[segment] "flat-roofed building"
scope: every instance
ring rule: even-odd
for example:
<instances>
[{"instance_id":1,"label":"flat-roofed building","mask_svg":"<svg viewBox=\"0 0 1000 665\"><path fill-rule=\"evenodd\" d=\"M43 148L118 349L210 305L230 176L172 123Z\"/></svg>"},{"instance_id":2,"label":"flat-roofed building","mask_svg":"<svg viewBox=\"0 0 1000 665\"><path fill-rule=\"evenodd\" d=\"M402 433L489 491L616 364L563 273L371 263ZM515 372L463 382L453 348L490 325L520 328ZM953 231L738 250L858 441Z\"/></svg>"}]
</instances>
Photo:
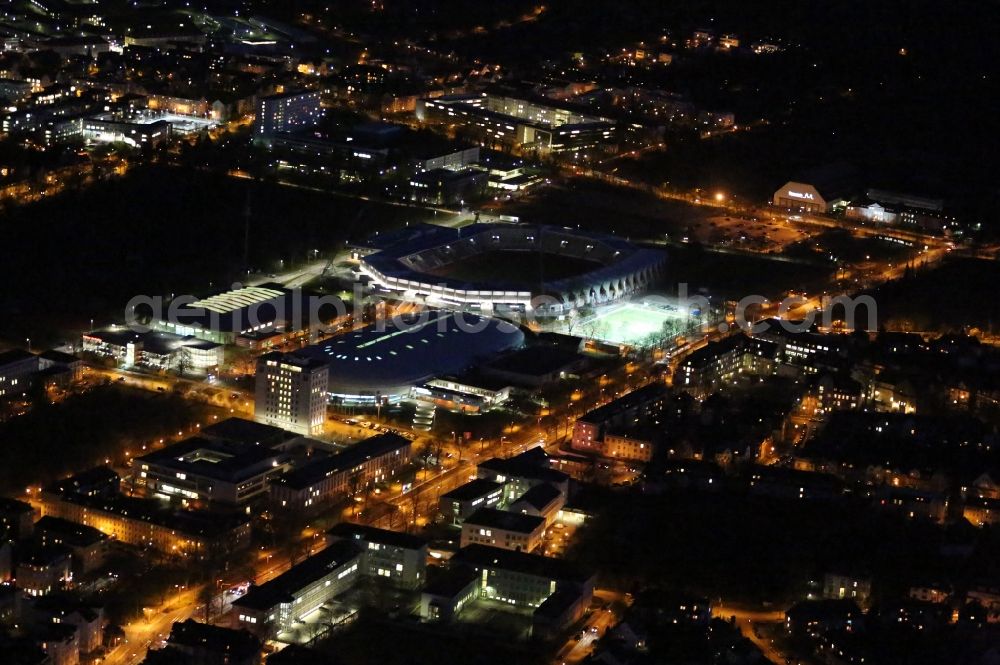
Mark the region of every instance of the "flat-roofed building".
<instances>
[{"instance_id":1,"label":"flat-roofed building","mask_svg":"<svg viewBox=\"0 0 1000 665\"><path fill-rule=\"evenodd\" d=\"M462 525L461 542L462 547L472 544L483 544L498 548L527 552L534 551L541 544L546 524L546 519L533 515L511 512L490 508L480 508L466 518Z\"/></svg>"},{"instance_id":2,"label":"flat-roofed building","mask_svg":"<svg viewBox=\"0 0 1000 665\"><path fill-rule=\"evenodd\" d=\"M124 543L141 547L151 547L167 554L202 558L209 555L233 552L250 545L250 518L245 515L186 510L171 510L158 501L126 496L119 493L120 479L111 469L98 468L58 482L44 489L40 498L42 516L53 516L95 528Z\"/></svg>"},{"instance_id":3,"label":"flat-roofed building","mask_svg":"<svg viewBox=\"0 0 1000 665\"><path fill-rule=\"evenodd\" d=\"M266 137L316 126L324 116L321 104L321 94L316 91L295 91L261 97L258 101L254 129L254 137Z\"/></svg>"},{"instance_id":4,"label":"flat-roofed building","mask_svg":"<svg viewBox=\"0 0 1000 665\"><path fill-rule=\"evenodd\" d=\"M316 330L322 323L303 318L310 314L308 303L311 294L286 288L276 283L268 283L255 286L241 286L200 299L171 302L166 316L154 319L151 325L154 330L175 334L183 337L191 336L204 340L228 345L237 343L237 339L244 334L258 334L282 330Z\"/></svg>"},{"instance_id":5,"label":"flat-roofed building","mask_svg":"<svg viewBox=\"0 0 1000 665\"><path fill-rule=\"evenodd\" d=\"M273 638L280 632L290 629L294 623L315 610L352 586L360 574L362 551L358 544L349 540L340 540L296 565L277 577L259 586L251 587L248 593L233 602L233 610L239 626L267 638Z\"/></svg>"},{"instance_id":6,"label":"flat-roofed building","mask_svg":"<svg viewBox=\"0 0 1000 665\"><path fill-rule=\"evenodd\" d=\"M170 497L176 496L191 501L202 501L238 507L267 494L271 480L291 468L291 456L287 453L267 446L215 439L200 436L185 440L140 457L134 458L132 462L133 477L152 494L161 494Z\"/></svg>"},{"instance_id":7,"label":"flat-roofed building","mask_svg":"<svg viewBox=\"0 0 1000 665\"><path fill-rule=\"evenodd\" d=\"M258 421L307 435L322 434L326 419L326 409L328 401L329 365L321 360L277 352L262 355L257 364L255 404L255 416Z\"/></svg>"},{"instance_id":8,"label":"flat-roofed building","mask_svg":"<svg viewBox=\"0 0 1000 665\"><path fill-rule=\"evenodd\" d=\"M114 361L122 367L137 366L157 370L181 370L185 372L202 373L217 370L224 362L224 348L222 344L200 339L190 335L184 337L166 332L139 332L120 327L107 330L91 331L82 335L81 339L83 351Z\"/></svg>"},{"instance_id":9,"label":"flat-roofed building","mask_svg":"<svg viewBox=\"0 0 1000 665\"><path fill-rule=\"evenodd\" d=\"M39 361L36 355L20 349L13 349L0 353L0 398L16 397L25 393L31 385L31 377L39 371Z\"/></svg>"},{"instance_id":10,"label":"flat-roofed building","mask_svg":"<svg viewBox=\"0 0 1000 665\"><path fill-rule=\"evenodd\" d=\"M362 550L361 559L361 573L366 576L386 579L396 586L408 589L417 589L425 583L428 551L428 544L425 539L409 534L346 522L342 522L328 531L328 535L335 540L347 540L358 544Z\"/></svg>"},{"instance_id":11,"label":"flat-roofed building","mask_svg":"<svg viewBox=\"0 0 1000 665\"><path fill-rule=\"evenodd\" d=\"M542 518L546 528L556 521L558 513L566 503L566 496L556 487L547 483L542 483L531 488L509 506L509 511Z\"/></svg>"},{"instance_id":12,"label":"flat-roofed building","mask_svg":"<svg viewBox=\"0 0 1000 665\"><path fill-rule=\"evenodd\" d=\"M537 446L518 455L508 458L492 458L479 464L477 468L477 477L504 484L505 488L502 502L506 505L513 502L534 486L545 483L553 485L568 497L569 493L570 477L564 473L550 467L550 458L541 446Z\"/></svg>"},{"instance_id":13,"label":"flat-roofed building","mask_svg":"<svg viewBox=\"0 0 1000 665\"><path fill-rule=\"evenodd\" d=\"M470 515L481 507L494 508L500 506L504 495L504 484L483 478L477 478L442 495L439 500L439 511L452 525L460 525Z\"/></svg>"},{"instance_id":14,"label":"flat-roofed building","mask_svg":"<svg viewBox=\"0 0 1000 665\"><path fill-rule=\"evenodd\" d=\"M452 95L418 101L415 109L418 120L425 122L459 125L489 147L509 146L525 151L536 151L542 154L561 152L575 152L610 148L617 143L618 133L614 122L607 118L583 113L551 103L501 95L473 94L469 95Z\"/></svg>"},{"instance_id":15,"label":"flat-roofed building","mask_svg":"<svg viewBox=\"0 0 1000 665\"><path fill-rule=\"evenodd\" d=\"M294 510L317 506L337 498L354 494L372 483L387 481L409 463L412 455L412 442L404 437L390 432L364 440L343 451L301 466L272 481L271 494L273 502L280 507Z\"/></svg>"},{"instance_id":16,"label":"flat-roofed building","mask_svg":"<svg viewBox=\"0 0 1000 665\"><path fill-rule=\"evenodd\" d=\"M103 565L110 542L110 537L95 528L51 516L45 516L40 519L35 526L36 539L43 545L59 545L71 551L73 572L81 574L88 573Z\"/></svg>"},{"instance_id":17,"label":"flat-roofed building","mask_svg":"<svg viewBox=\"0 0 1000 665\"><path fill-rule=\"evenodd\" d=\"M533 625L547 634L564 628L579 619L587 609L593 596L594 576L582 572L573 565L563 560L480 545L470 545L457 552L448 563L448 575L430 584L421 601L421 617L427 620L448 620L479 599L498 601L516 609L533 609ZM470 585L476 588L475 596L470 598Z\"/></svg>"}]
</instances>

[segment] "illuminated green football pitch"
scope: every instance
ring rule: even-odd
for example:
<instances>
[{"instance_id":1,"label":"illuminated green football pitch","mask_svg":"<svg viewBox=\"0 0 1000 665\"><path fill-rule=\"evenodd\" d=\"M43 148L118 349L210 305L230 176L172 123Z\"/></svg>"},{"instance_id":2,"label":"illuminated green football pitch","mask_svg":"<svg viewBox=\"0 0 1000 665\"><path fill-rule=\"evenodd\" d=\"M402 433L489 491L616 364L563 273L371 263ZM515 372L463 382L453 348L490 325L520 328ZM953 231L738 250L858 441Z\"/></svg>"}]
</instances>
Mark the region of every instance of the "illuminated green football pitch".
<instances>
[{"instance_id":1,"label":"illuminated green football pitch","mask_svg":"<svg viewBox=\"0 0 1000 665\"><path fill-rule=\"evenodd\" d=\"M652 337L670 337L681 333L686 323L686 314L680 309L657 305L647 305L635 303L628 303L599 311L580 326L580 332L584 335L612 343L634 346L641 346L649 342Z\"/></svg>"}]
</instances>

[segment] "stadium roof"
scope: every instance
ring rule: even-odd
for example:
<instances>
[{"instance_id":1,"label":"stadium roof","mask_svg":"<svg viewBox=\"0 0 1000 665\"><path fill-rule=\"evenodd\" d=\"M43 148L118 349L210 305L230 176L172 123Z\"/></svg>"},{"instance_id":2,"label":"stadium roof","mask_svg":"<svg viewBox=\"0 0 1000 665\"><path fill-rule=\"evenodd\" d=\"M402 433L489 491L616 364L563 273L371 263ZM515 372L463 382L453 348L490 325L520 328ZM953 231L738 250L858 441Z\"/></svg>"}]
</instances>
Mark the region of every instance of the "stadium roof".
<instances>
[{"instance_id":1,"label":"stadium roof","mask_svg":"<svg viewBox=\"0 0 1000 665\"><path fill-rule=\"evenodd\" d=\"M377 273L391 278L413 282L413 288L419 289L421 284L443 285L454 289L489 293L497 291L524 291L523 285L505 283L500 275L495 281L471 282L423 272L413 258L424 252L444 253L438 260L452 256L455 260L493 249L534 249L548 253L584 254L590 260L602 264L583 274L555 280L547 280L541 288L546 293L577 291L584 287L623 278L630 274L661 265L666 257L661 251L639 247L621 238L606 234L554 226L476 223L459 228L418 226L409 234L394 234L390 243L382 242L377 252L363 258L363 263Z\"/></svg>"},{"instance_id":2,"label":"stadium roof","mask_svg":"<svg viewBox=\"0 0 1000 665\"><path fill-rule=\"evenodd\" d=\"M296 355L326 361L329 366L329 391L335 395L392 395L401 393L436 376L458 372L502 351L521 346L525 336L515 325L496 319L490 319L474 315L431 310L412 317L380 322L297 351Z\"/></svg>"}]
</instances>

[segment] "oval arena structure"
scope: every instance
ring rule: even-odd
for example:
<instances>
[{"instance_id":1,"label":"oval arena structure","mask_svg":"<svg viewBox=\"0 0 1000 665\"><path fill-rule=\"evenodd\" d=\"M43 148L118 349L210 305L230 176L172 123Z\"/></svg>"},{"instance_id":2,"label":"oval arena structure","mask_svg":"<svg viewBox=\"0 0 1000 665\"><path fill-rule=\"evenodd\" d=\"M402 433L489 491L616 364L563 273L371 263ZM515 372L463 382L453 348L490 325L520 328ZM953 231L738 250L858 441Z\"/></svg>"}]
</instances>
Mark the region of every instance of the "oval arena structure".
<instances>
[{"instance_id":1,"label":"oval arena structure","mask_svg":"<svg viewBox=\"0 0 1000 665\"><path fill-rule=\"evenodd\" d=\"M486 313L493 311L559 316L577 308L613 303L644 291L661 276L666 260L665 252L638 246L615 236L555 226L493 223L475 223L458 229L424 224L395 236L371 254L361 257L359 270L373 286L404 300L448 307L477 308Z\"/></svg>"},{"instance_id":2,"label":"oval arena structure","mask_svg":"<svg viewBox=\"0 0 1000 665\"><path fill-rule=\"evenodd\" d=\"M394 403L409 396L411 389L437 376L457 372L506 350L523 346L525 334L516 326L508 322L469 313L438 310L426 310L418 314L384 320L297 351L294 354L325 362L329 368L329 392L332 401L343 403Z\"/></svg>"}]
</instances>

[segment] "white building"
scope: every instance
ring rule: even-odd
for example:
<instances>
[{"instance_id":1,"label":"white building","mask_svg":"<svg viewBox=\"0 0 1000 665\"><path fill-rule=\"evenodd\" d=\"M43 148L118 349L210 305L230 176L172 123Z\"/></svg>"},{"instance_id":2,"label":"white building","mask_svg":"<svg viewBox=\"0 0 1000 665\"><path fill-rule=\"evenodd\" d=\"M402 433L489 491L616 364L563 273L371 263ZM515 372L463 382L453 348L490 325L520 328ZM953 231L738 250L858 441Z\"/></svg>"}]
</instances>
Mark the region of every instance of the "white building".
<instances>
[{"instance_id":1,"label":"white building","mask_svg":"<svg viewBox=\"0 0 1000 665\"><path fill-rule=\"evenodd\" d=\"M262 356L258 361L256 379L255 419L261 422L306 435L312 435L322 433L325 420L328 397L329 370L327 364L319 361L275 352Z\"/></svg>"},{"instance_id":2,"label":"white building","mask_svg":"<svg viewBox=\"0 0 1000 665\"><path fill-rule=\"evenodd\" d=\"M812 184L793 181L789 181L775 192L773 196L773 204L778 207L793 210L811 213L827 213L837 207L846 205L846 201L841 198L835 197L827 198Z\"/></svg>"}]
</instances>

